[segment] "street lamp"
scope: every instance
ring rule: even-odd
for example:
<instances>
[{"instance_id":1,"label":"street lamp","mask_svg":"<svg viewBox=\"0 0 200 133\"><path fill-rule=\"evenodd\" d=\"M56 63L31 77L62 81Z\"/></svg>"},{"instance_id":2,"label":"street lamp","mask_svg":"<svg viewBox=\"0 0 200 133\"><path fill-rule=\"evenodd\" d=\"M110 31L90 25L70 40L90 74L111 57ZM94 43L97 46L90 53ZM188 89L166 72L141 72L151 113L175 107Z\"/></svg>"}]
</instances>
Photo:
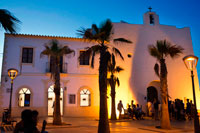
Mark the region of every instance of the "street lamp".
<instances>
[{"instance_id":1,"label":"street lamp","mask_svg":"<svg viewBox=\"0 0 200 133\"><path fill-rule=\"evenodd\" d=\"M18 70L13 68L9 68L11 69L8 69L8 75L11 79L11 83L10 96L9 109L9 118L11 118L11 113L12 101L12 97L13 85L13 81L16 77L18 73Z\"/></svg>"},{"instance_id":2,"label":"street lamp","mask_svg":"<svg viewBox=\"0 0 200 133\"><path fill-rule=\"evenodd\" d=\"M198 61L198 57L197 57L193 55L188 55L187 57L186 55L183 59L184 62L188 70L189 69L191 71L192 85L193 89L193 93L194 107L195 111L194 109L195 112L194 113L194 129L195 133L200 133L199 118L197 114L196 101L195 91L194 80L194 76L193 71L196 67Z\"/></svg>"}]
</instances>

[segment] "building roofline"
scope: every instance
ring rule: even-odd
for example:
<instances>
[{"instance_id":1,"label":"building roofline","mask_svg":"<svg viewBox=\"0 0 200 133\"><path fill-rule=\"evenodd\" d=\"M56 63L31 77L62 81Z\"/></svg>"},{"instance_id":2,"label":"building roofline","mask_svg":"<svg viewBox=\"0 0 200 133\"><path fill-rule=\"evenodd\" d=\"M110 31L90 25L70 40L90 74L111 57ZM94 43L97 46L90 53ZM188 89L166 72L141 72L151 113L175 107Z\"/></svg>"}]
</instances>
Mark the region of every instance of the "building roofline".
<instances>
[{"instance_id":1,"label":"building roofline","mask_svg":"<svg viewBox=\"0 0 200 133\"><path fill-rule=\"evenodd\" d=\"M85 39L81 38L70 37L58 36L45 35L41 35L27 34L23 34L13 33L15 34L11 33L13 34L9 33L5 33L5 36L9 36L20 37L24 37L37 38L41 38L42 39L43 38L48 39L46 38L51 39L61 39L66 40L81 41L85 41Z\"/></svg>"}]
</instances>

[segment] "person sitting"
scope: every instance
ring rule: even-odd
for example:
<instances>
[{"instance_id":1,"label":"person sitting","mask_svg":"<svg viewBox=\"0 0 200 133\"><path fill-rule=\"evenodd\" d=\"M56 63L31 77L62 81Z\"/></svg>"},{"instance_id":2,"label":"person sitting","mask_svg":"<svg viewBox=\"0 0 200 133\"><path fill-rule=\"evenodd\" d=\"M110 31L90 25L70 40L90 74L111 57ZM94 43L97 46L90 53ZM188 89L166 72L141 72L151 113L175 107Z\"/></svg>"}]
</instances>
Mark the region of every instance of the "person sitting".
<instances>
[{"instance_id":1,"label":"person sitting","mask_svg":"<svg viewBox=\"0 0 200 133\"><path fill-rule=\"evenodd\" d=\"M142 110L139 106L139 104L137 104L135 115L136 119L138 120L142 119Z\"/></svg>"}]
</instances>

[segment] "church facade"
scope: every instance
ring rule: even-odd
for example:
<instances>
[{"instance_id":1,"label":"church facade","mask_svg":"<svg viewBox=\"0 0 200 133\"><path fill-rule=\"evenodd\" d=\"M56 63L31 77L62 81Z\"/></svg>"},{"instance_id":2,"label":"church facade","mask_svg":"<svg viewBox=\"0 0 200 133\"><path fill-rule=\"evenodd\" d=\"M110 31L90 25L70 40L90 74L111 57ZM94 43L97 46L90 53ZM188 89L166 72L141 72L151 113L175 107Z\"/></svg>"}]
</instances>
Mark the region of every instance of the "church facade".
<instances>
[{"instance_id":1,"label":"church facade","mask_svg":"<svg viewBox=\"0 0 200 133\"><path fill-rule=\"evenodd\" d=\"M61 64L61 96L60 100L61 106L61 112L63 116L78 117L98 117L99 112L99 100L98 73L99 59L98 54L95 58L95 62L94 69L90 67L89 59L86 55L84 58L79 59L79 55L84 52L86 47L92 46L95 42L86 42L82 39L78 38L51 36L20 34L5 34L3 61L2 69L0 95L0 113L9 106L10 88L10 80L6 71L10 68L14 68L19 71L18 75L14 80L12 103L12 116L20 116L22 110L27 109L35 109L39 111L40 116L51 116L53 113L53 103L55 97L53 91L53 82L50 77L51 68L50 67L50 57L40 57L40 53L45 49L44 45L53 39L57 39L62 46L66 45L75 51L75 55L67 55L62 57ZM117 65L121 66L124 70L118 74L120 81L120 86L116 88L116 104L121 99L125 108L127 103L131 103L132 100L141 105L145 111L145 105L151 94L151 93L160 100L160 82L154 71L154 65L157 61L148 53L148 45L155 44L157 40L163 40L165 39L173 44L181 45L185 49L183 54L179 57L174 59L168 58L166 60L168 71L168 88L170 99L171 100L178 98L183 100L188 99L193 99L192 94L192 87L190 73L186 68L182 59L185 55L193 54L192 42L189 27L177 28L174 26L161 25L159 22L159 16L154 12L146 12L143 17L144 23L142 24L131 24L123 22L113 23L114 29L114 38L122 37L132 41L132 44L112 44L120 50L124 58L124 61L117 57ZM197 72L195 71L195 79L196 95L197 101L200 101L200 96ZM111 99L109 89L108 87L108 108L110 113L110 108ZM198 109L200 109L200 104L197 102Z\"/></svg>"}]
</instances>

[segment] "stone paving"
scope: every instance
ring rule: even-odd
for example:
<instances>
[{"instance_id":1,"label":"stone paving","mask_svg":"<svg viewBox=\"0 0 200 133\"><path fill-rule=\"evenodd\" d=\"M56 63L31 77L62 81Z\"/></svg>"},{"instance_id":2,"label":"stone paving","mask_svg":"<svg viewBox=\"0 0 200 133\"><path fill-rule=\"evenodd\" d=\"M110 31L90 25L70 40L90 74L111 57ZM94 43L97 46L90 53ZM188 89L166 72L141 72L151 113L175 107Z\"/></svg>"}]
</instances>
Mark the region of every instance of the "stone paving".
<instances>
[{"instance_id":1,"label":"stone paving","mask_svg":"<svg viewBox=\"0 0 200 133\"><path fill-rule=\"evenodd\" d=\"M194 132L193 127L193 121L171 121L172 129L170 130L165 130L156 128L156 126L159 126L159 121L156 121L149 118L145 118L145 120L124 120L110 121L110 127L111 133L192 133ZM98 129L98 119L92 118L73 118L65 117L63 118L64 124L65 125L59 126L55 126L51 124L53 118L51 117L47 117L49 118L40 118L38 125L38 129L41 129L42 125L42 120L45 119L46 119L48 123L46 129L49 133L96 133Z\"/></svg>"}]
</instances>

